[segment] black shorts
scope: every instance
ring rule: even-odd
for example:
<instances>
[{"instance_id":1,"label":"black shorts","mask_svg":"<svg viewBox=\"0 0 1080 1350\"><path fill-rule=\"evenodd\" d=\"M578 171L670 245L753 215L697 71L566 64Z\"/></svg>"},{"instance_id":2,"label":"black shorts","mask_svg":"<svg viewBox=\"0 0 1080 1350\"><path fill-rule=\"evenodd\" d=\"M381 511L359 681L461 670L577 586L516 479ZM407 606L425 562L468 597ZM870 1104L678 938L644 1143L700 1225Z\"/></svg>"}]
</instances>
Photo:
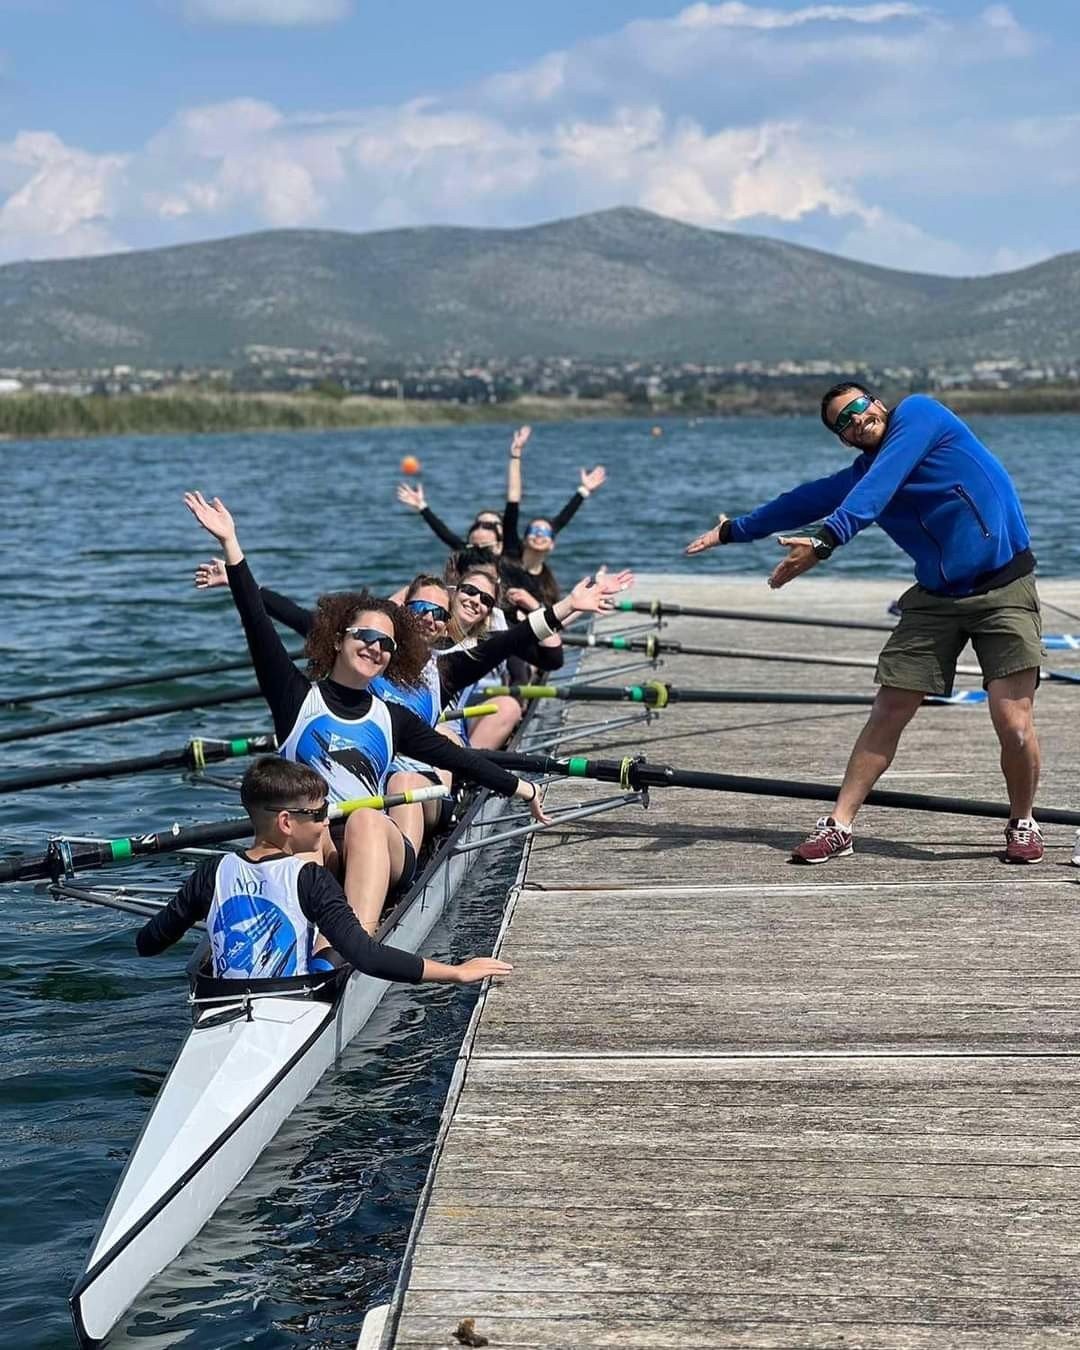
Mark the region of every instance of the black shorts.
<instances>
[{"instance_id":1,"label":"black shorts","mask_svg":"<svg viewBox=\"0 0 1080 1350\"><path fill-rule=\"evenodd\" d=\"M387 900L395 900L400 898L412 884L417 872L417 854L410 840L400 830L405 856L403 871L398 882L392 885L388 893ZM331 840L340 854L342 850L346 823L343 817L330 823Z\"/></svg>"}]
</instances>

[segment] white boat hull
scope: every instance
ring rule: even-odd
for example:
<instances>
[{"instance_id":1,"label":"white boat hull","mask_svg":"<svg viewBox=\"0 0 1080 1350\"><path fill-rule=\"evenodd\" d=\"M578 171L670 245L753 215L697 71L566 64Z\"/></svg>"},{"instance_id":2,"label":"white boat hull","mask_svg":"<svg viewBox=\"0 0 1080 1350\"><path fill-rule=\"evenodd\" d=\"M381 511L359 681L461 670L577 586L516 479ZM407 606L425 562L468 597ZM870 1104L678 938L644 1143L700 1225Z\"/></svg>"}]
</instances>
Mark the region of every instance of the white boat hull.
<instances>
[{"instance_id":1,"label":"white boat hull","mask_svg":"<svg viewBox=\"0 0 1080 1350\"><path fill-rule=\"evenodd\" d=\"M385 981L353 973L336 1004L289 997L265 997L252 1001L248 1017L192 1029L160 1090L111 1201L82 1275L71 1295L72 1315L80 1345L99 1346L142 1289L182 1251L249 1171L277 1131L366 1022L390 986ZM414 951L423 943L478 854L450 852L389 930L379 936L392 945ZM508 803L489 796L480 803L454 842L471 842L493 832Z\"/></svg>"}]
</instances>

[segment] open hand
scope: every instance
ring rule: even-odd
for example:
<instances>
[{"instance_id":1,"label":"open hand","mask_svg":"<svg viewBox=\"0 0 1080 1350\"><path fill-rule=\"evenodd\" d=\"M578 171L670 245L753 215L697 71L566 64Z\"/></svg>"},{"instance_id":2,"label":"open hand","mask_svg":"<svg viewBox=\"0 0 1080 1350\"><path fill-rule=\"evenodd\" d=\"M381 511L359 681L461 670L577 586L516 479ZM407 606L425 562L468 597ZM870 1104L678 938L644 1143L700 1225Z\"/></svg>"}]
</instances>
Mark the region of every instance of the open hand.
<instances>
[{"instance_id":1,"label":"open hand","mask_svg":"<svg viewBox=\"0 0 1080 1350\"><path fill-rule=\"evenodd\" d=\"M396 491L397 500L414 511L420 512L426 509L426 500L422 485L413 488L405 483L400 483Z\"/></svg>"},{"instance_id":2,"label":"open hand","mask_svg":"<svg viewBox=\"0 0 1080 1350\"><path fill-rule=\"evenodd\" d=\"M606 480L606 470L603 465L599 465L587 471L583 468L580 469L581 486L588 492L592 493L602 486Z\"/></svg>"},{"instance_id":3,"label":"open hand","mask_svg":"<svg viewBox=\"0 0 1080 1350\"><path fill-rule=\"evenodd\" d=\"M553 823L550 817L545 814L541 797L538 789L535 797L530 803L530 813L534 821L543 826L547 826Z\"/></svg>"},{"instance_id":4,"label":"open hand","mask_svg":"<svg viewBox=\"0 0 1080 1350\"><path fill-rule=\"evenodd\" d=\"M185 504L202 527L222 544L236 537L236 530L232 516L220 499L216 497L208 502L200 492L186 492L183 499Z\"/></svg>"},{"instance_id":5,"label":"open hand","mask_svg":"<svg viewBox=\"0 0 1080 1350\"><path fill-rule=\"evenodd\" d=\"M725 515L721 515L716 526L700 535L689 543L684 550L686 555L695 555L720 545L720 531L724 522L728 519Z\"/></svg>"},{"instance_id":6,"label":"open hand","mask_svg":"<svg viewBox=\"0 0 1080 1350\"><path fill-rule=\"evenodd\" d=\"M788 555L774 570L767 581L771 589L778 589L816 565L819 560L813 550L813 541L808 537L795 537L780 536L778 540L779 546L790 549Z\"/></svg>"},{"instance_id":7,"label":"open hand","mask_svg":"<svg viewBox=\"0 0 1080 1350\"><path fill-rule=\"evenodd\" d=\"M523 451L531 435L531 427L526 425L519 428L514 433L510 449L510 454L512 458L520 458Z\"/></svg>"},{"instance_id":8,"label":"open hand","mask_svg":"<svg viewBox=\"0 0 1080 1350\"><path fill-rule=\"evenodd\" d=\"M198 589L209 589L228 585L228 577L226 571L226 565L223 559L214 558L209 561L198 564L194 574L194 586Z\"/></svg>"},{"instance_id":9,"label":"open hand","mask_svg":"<svg viewBox=\"0 0 1080 1350\"><path fill-rule=\"evenodd\" d=\"M633 584L634 576L632 571L624 570L613 574L598 572L596 576L582 578L571 591L568 597L576 612L608 612L614 608L614 597L627 589Z\"/></svg>"},{"instance_id":10,"label":"open hand","mask_svg":"<svg viewBox=\"0 0 1080 1350\"><path fill-rule=\"evenodd\" d=\"M455 967L458 981L463 984L477 983L486 978L510 975L513 970L512 964L490 957L473 957L461 963Z\"/></svg>"}]
</instances>

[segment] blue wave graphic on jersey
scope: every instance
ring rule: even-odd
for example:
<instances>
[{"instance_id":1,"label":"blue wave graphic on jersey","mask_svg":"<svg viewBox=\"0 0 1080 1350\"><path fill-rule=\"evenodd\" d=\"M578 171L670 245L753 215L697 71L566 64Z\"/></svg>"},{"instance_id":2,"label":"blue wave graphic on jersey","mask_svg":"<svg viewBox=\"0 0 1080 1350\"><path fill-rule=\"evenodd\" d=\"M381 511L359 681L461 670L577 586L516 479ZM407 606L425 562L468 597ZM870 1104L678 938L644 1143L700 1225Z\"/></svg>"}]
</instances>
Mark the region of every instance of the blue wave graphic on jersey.
<instances>
[{"instance_id":1,"label":"blue wave graphic on jersey","mask_svg":"<svg viewBox=\"0 0 1080 1350\"><path fill-rule=\"evenodd\" d=\"M260 896L240 893L228 897L218 907L210 934L214 973L218 977L278 978L298 974L297 935L287 915L272 902Z\"/></svg>"},{"instance_id":2,"label":"blue wave graphic on jersey","mask_svg":"<svg viewBox=\"0 0 1080 1350\"><path fill-rule=\"evenodd\" d=\"M382 729L371 720L352 724L326 715L311 720L297 741L296 758L321 772L330 784L332 795L343 798L336 790L335 778L340 785L339 767L354 776L365 791L376 794L390 761L390 748ZM355 794L349 791L343 794L347 797Z\"/></svg>"},{"instance_id":3,"label":"blue wave graphic on jersey","mask_svg":"<svg viewBox=\"0 0 1080 1350\"><path fill-rule=\"evenodd\" d=\"M436 707L434 694L428 683L414 688L407 688L395 685L380 676L371 681L369 687L371 691L386 702L399 704L411 710L429 726L434 726L441 708Z\"/></svg>"}]
</instances>

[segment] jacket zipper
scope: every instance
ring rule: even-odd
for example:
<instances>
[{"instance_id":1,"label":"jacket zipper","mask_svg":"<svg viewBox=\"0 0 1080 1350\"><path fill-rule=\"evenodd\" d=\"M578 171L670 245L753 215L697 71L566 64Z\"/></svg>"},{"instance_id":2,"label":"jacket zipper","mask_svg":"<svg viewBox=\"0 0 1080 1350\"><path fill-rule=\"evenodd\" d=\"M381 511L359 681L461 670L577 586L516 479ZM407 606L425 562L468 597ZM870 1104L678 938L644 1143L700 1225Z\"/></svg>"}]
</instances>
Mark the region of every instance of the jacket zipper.
<instances>
[{"instance_id":1,"label":"jacket zipper","mask_svg":"<svg viewBox=\"0 0 1080 1350\"><path fill-rule=\"evenodd\" d=\"M979 510L969 493L961 486L957 485L954 489L955 493L965 502L973 514L982 532L984 538L988 539L992 537Z\"/></svg>"},{"instance_id":2,"label":"jacket zipper","mask_svg":"<svg viewBox=\"0 0 1080 1350\"><path fill-rule=\"evenodd\" d=\"M926 536L933 544L938 552L939 558L938 570L944 584L947 585L949 580L945 573L943 564L944 560L943 550L941 544L927 526L920 515L916 514L921 528Z\"/></svg>"}]
</instances>

